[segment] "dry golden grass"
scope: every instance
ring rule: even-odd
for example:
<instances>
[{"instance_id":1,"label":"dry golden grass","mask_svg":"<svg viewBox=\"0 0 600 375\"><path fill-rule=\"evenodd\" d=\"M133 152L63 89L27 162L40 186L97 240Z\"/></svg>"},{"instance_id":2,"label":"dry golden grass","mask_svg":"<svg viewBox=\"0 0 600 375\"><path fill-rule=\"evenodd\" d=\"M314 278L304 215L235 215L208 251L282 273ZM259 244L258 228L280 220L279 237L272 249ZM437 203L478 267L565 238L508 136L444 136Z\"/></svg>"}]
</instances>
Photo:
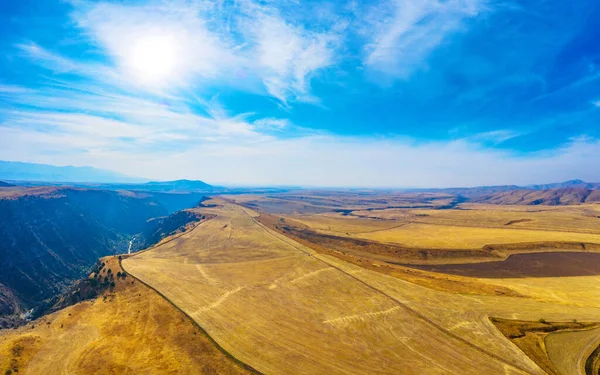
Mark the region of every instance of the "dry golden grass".
<instances>
[{"instance_id":1,"label":"dry golden grass","mask_svg":"<svg viewBox=\"0 0 600 375\"><path fill-rule=\"evenodd\" d=\"M600 220L595 216L585 216L581 213L562 212L554 209L549 213L532 212L515 214L511 211L506 212L500 209L494 210L469 211L455 210L413 210L409 213L403 212L402 217L392 220L379 220L334 214L296 215L287 215L287 219L294 220L319 233L356 238L417 248L464 249L477 249L489 245L534 242L575 242L600 243Z\"/></svg>"},{"instance_id":2,"label":"dry golden grass","mask_svg":"<svg viewBox=\"0 0 600 375\"><path fill-rule=\"evenodd\" d=\"M407 207L433 208L447 206L455 200L453 196L443 193L419 193L385 192L366 189L361 191L351 190L346 191L340 190L335 191L329 190L303 190L269 194L224 195L223 197L232 201L252 207L259 207L264 211L275 213L313 213L328 212L338 209L345 209L360 210L368 208Z\"/></svg>"},{"instance_id":3,"label":"dry golden grass","mask_svg":"<svg viewBox=\"0 0 600 375\"><path fill-rule=\"evenodd\" d=\"M546 340L549 336L553 336L552 341L564 344L567 342L553 339L560 333L563 338L562 333L566 333L568 337L582 338L588 336L590 330L600 329L600 323L562 322L547 322L543 320L535 322L491 318L492 321L501 332L527 354L545 371L550 375L563 375L565 372L559 372L552 362L548 355ZM573 359L570 355L576 356L580 355L587 357L584 350L576 350L576 347L569 347L566 352L558 352L558 359L570 361ZM560 350L559 345L553 344L552 351ZM567 374L577 374L581 371L575 371ZM575 339L569 344L578 344ZM582 335L569 336L578 333Z\"/></svg>"},{"instance_id":4,"label":"dry golden grass","mask_svg":"<svg viewBox=\"0 0 600 375\"><path fill-rule=\"evenodd\" d=\"M600 372L600 345L598 345L591 355L590 355L586 361L585 365L585 369L587 374L599 374Z\"/></svg>"},{"instance_id":5,"label":"dry golden grass","mask_svg":"<svg viewBox=\"0 0 600 375\"><path fill-rule=\"evenodd\" d=\"M481 282L508 288L524 295L527 295L537 300L552 303L568 305L575 305L585 307L591 307L600 308L600 276L582 276L578 277L555 277L492 279L477 279ZM598 314L600 320L600 310ZM541 316L537 318L545 318Z\"/></svg>"},{"instance_id":6,"label":"dry golden grass","mask_svg":"<svg viewBox=\"0 0 600 375\"><path fill-rule=\"evenodd\" d=\"M193 374L241 374L246 372L216 348L212 342L183 314L156 293L139 282L128 277L117 281L114 291L96 299L74 305L42 318L24 327L0 332L0 370L2 374L17 370L19 374ZM114 273L120 271L117 259L107 258Z\"/></svg>"},{"instance_id":7,"label":"dry golden grass","mask_svg":"<svg viewBox=\"0 0 600 375\"><path fill-rule=\"evenodd\" d=\"M588 234L568 232L527 230L517 229L482 228L424 224L409 224L404 226L376 232L355 234L354 237L383 242L400 244L411 247L434 248L466 249L481 248L486 245L534 242L548 242L552 241L600 243L600 234Z\"/></svg>"},{"instance_id":8,"label":"dry golden grass","mask_svg":"<svg viewBox=\"0 0 600 375\"><path fill-rule=\"evenodd\" d=\"M189 315L232 355L262 372L269 374L355 373L456 374L544 374L543 370L499 332L489 320L489 316L511 319L536 320L542 317L550 321L593 321L599 317L600 300L594 298L585 304L563 300L514 297L458 294L435 290L364 268L325 254L320 254L258 223L254 211L219 200L223 207L205 210L218 216L175 240L123 261L125 269L158 290ZM548 286L546 295L565 290L567 284Z\"/></svg>"},{"instance_id":9,"label":"dry golden grass","mask_svg":"<svg viewBox=\"0 0 600 375\"><path fill-rule=\"evenodd\" d=\"M585 375L585 364L587 359L600 344L600 328L579 331L574 331L558 332L550 334L545 338L545 342L548 355L559 375L573 375L578 374Z\"/></svg>"},{"instance_id":10,"label":"dry golden grass","mask_svg":"<svg viewBox=\"0 0 600 375\"><path fill-rule=\"evenodd\" d=\"M390 263L383 260L377 260L378 256L372 252L354 251L352 241L343 241L338 238L325 242L319 237L312 235L305 235L300 237L298 232L290 231L291 223L289 219L285 221L284 227L279 217L263 213L256 219L261 223L270 228L281 232L298 242L320 253L334 256L345 261L373 271L382 273L436 290L450 292L466 294L495 295L524 296L519 293L506 287L488 284L475 279L426 271ZM388 257L392 260L398 259Z\"/></svg>"},{"instance_id":11,"label":"dry golden grass","mask_svg":"<svg viewBox=\"0 0 600 375\"><path fill-rule=\"evenodd\" d=\"M389 209L370 211L354 211L353 215L368 215L369 217L407 221L418 223L457 226L542 230L568 232L591 233L600 234L600 226L598 217L600 213L600 205L594 204L571 206L500 206L476 204L462 204L460 209L438 210L407 210Z\"/></svg>"}]
</instances>

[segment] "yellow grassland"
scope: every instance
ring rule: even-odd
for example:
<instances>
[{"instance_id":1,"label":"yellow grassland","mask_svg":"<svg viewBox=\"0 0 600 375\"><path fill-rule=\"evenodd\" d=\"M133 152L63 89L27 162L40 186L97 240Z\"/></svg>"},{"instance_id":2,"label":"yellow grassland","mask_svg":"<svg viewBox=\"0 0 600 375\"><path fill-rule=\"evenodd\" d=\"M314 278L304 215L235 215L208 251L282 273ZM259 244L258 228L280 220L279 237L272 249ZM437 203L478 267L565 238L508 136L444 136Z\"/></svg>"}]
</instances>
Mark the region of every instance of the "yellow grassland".
<instances>
[{"instance_id":1,"label":"yellow grassland","mask_svg":"<svg viewBox=\"0 0 600 375\"><path fill-rule=\"evenodd\" d=\"M114 290L94 300L82 302L46 316L18 329L0 331L0 370L2 374L53 374L243 374L247 372L222 353L186 316L153 291L131 277L117 280ZM115 258L105 258L114 274L121 270Z\"/></svg>"},{"instance_id":2,"label":"yellow grassland","mask_svg":"<svg viewBox=\"0 0 600 375\"><path fill-rule=\"evenodd\" d=\"M256 222L257 212L219 199L220 208L202 208L202 212L216 214L215 218L200 225L175 240L122 261L126 270L155 288L190 316L232 356L267 374L450 374L544 374L543 370L500 332L489 320L490 316L508 319L562 321L596 321L600 316L600 300L591 284L585 301L585 284L598 281L594 278L583 279L575 301L565 296L570 281L549 285L544 295L534 287L522 289L531 292L530 298L522 297L458 294L431 289L356 265L326 254L321 254ZM485 244L482 235L450 244L459 247ZM503 232L493 239L501 239L511 234ZM532 238L538 239L536 230L531 233ZM449 240L435 239L431 243Z\"/></svg>"},{"instance_id":3,"label":"yellow grassland","mask_svg":"<svg viewBox=\"0 0 600 375\"><path fill-rule=\"evenodd\" d=\"M351 215L345 216L331 213L286 215L285 218L298 222L319 233L356 238L417 248L476 249L489 245L535 242L569 242L600 243L600 205L589 205L549 208L525 211L521 205L519 211L511 206L470 205L468 210L394 210L354 211ZM360 217L352 215L366 215Z\"/></svg>"},{"instance_id":4,"label":"yellow grassland","mask_svg":"<svg viewBox=\"0 0 600 375\"><path fill-rule=\"evenodd\" d=\"M585 361L600 344L600 328L579 331L570 331L553 333L546 336L545 341L546 349L549 357L556 370L559 375L574 375L578 374L585 375Z\"/></svg>"}]
</instances>

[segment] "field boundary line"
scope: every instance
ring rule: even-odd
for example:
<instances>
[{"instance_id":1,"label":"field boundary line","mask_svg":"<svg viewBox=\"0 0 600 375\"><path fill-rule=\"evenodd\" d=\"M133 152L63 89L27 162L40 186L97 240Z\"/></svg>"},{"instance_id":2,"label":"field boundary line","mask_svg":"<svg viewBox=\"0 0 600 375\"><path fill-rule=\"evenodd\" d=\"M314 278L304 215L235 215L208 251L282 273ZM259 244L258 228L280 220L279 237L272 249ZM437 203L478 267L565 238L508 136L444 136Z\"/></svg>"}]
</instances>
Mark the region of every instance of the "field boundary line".
<instances>
[{"instance_id":1,"label":"field boundary line","mask_svg":"<svg viewBox=\"0 0 600 375\"><path fill-rule=\"evenodd\" d=\"M316 256L297 246L283 239L271 232L272 231L258 221L253 217L242 210L245 214L270 235L289 245L322 262L336 269L371 289L387 297L396 303L406 311L421 319L443 333L490 357L495 359L506 365L508 365L525 373L531 374L531 372L516 364L511 363L500 356L490 352L474 344L441 326L394 297L357 277L347 272L335 265L321 258ZM293 242L295 241L286 236L281 235Z\"/></svg>"},{"instance_id":2,"label":"field boundary line","mask_svg":"<svg viewBox=\"0 0 600 375\"><path fill-rule=\"evenodd\" d=\"M187 317L188 319L217 349L238 366L256 375L265 375L256 369L237 358L223 347L201 326L189 315L162 293L147 283L137 277L123 267L122 263L122 259L130 258L141 253L142 252L137 252L129 256L118 259L120 268L127 274L148 288L155 292L177 310ZM194 228L183 233L189 233L200 225L196 225ZM143 251L151 250L155 248L151 248Z\"/></svg>"}]
</instances>

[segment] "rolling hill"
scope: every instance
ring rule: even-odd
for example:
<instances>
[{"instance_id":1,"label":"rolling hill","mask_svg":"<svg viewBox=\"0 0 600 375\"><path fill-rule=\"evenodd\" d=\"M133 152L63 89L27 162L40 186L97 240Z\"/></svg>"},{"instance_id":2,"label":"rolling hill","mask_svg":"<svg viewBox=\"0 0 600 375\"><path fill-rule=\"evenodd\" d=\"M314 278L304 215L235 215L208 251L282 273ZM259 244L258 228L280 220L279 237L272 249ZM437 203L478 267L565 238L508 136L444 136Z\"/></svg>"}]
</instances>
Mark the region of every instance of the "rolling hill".
<instances>
[{"instance_id":1,"label":"rolling hill","mask_svg":"<svg viewBox=\"0 0 600 375\"><path fill-rule=\"evenodd\" d=\"M600 202L600 190L593 190L585 188L557 188L546 190L518 190L502 192L473 198L469 201L477 203L503 204L508 205L567 205L587 203L595 203Z\"/></svg>"},{"instance_id":2,"label":"rolling hill","mask_svg":"<svg viewBox=\"0 0 600 375\"><path fill-rule=\"evenodd\" d=\"M519 196L529 192L555 190L556 192L550 194L559 195L564 193L569 194L566 189L595 190L600 190L600 183L591 183L577 179L556 183L529 185L525 186L511 185L485 186L448 188L436 189L411 189L406 191L411 192L432 192L449 194L477 202L497 196ZM543 200L548 198L545 192ZM571 197L564 200L571 201ZM502 201L502 199L494 199L497 201Z\"/></svg>"}]
</instances>

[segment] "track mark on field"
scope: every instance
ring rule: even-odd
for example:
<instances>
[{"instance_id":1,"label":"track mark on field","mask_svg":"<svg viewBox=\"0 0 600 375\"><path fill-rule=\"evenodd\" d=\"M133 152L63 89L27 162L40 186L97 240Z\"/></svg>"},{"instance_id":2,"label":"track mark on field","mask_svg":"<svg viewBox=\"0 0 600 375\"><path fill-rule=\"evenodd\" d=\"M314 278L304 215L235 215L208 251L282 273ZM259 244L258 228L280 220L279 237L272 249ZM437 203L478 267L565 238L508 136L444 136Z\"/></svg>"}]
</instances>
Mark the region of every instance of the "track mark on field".
<instances>
[{"instance_id":1,"label":"track mark on field","mask_svg":"<svg viewBox=\"0 0 600 375\"><path fill-rule=\"evenodd\" d=\"M376 312L372 312L361 314L351 315L332 319L324 321L323 323L330 324L340 327L340 326L344 326L352 322L357 321L364 321L364 320L387 315L391 313L400 309L400 306L396 306L389 309L381 311Z\"/></svg>"},{"instance_id":2,"label":"track mark on field","mask_svg":"<svg viewBox=\"0 0 600 375\"><path fill-rule=\"evenodd\" d=\"M243 289L242 287L238 287L238 288L231 290L230 290L226 292L222 295L214 302L195 311L194 315L204 312L209 311L217 307L221 304L230 296L238 292Z\"/></svg>"},{"instance_id":3,"label":"track mark on field","mask_svg":"<svg viewBox=\"0 0 600 375\"><path fill-rule=\"evenodd\" d=\"M327 267L305 274L290 281L290 283L295 283L305 279L316 275L329 270L333 270L335 269L330 267Z\"/></svg>"},{"instance_id":4,"label":"track mark on field","mask_svg":"<svg viewBox=\"0 0 600 375\"><path fill-rule=\"evenodd\" d=\"M196 266L197 269L204 279L206 279L210 284L214 284L218 281L208 275L206 272L206 271L202 265L198 264Z\"/></svg>"},{"instance_id":5,"label":"track mark on field","mask_svg":"<svg viewBox=\"0 0 600 375\"><path fill-rule=\"evenodd\" d=\"M510 371L525 373L531 373L528 370L500 356L477 345L447 329L419 312L400 300L383 291L363 280L354 274L361 274L362 272L347 271L337 266L322 258L314 257L316 259L356 280L369 288L382 294L397 303L399 307L419 318L429 324L436 329L461 342L469 347L505 364L505 368L514 368ZM295 241L288 238L284 240L243 210L241 211L252 220L267 233L283 242L312 257L318 253L313 253L298 246L298 243L294 244Z\"/></svg>"}]
</instances>

